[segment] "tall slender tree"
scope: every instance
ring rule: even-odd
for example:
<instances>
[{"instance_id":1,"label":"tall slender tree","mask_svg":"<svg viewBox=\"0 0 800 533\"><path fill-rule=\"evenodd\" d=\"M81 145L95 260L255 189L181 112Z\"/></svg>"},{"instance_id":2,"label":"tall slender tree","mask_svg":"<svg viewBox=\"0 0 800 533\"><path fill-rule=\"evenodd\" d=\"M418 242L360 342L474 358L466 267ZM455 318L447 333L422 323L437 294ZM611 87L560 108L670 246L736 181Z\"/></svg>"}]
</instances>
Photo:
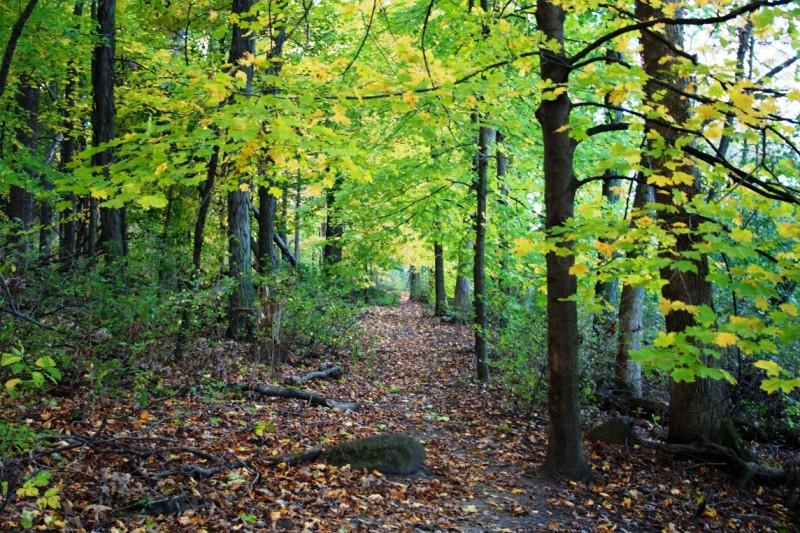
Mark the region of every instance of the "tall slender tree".
<instances>
[{"instance_id":1,"label":"tall slender tree","mask_svg":"<svg viewBox=\"0 0 800 533\"><path fill-rule=\"evenodd\" d=\"M93 109L92 122L94 147L99 147L113 140L115 133L115 103L114 99L116 28L116 0L98 0L95 9L95 18L98 29L98 42L95 47L92 65L93 98ZM125 253L124 237L124 218L122 209L116 208L100 207L100 232L98 243L106 254L112 259ZM92 160L94 165L101 168L104 176L108 178L109 167L113 160L113 152L109 146L93 154Z\"/></svg>"}]
</instances>

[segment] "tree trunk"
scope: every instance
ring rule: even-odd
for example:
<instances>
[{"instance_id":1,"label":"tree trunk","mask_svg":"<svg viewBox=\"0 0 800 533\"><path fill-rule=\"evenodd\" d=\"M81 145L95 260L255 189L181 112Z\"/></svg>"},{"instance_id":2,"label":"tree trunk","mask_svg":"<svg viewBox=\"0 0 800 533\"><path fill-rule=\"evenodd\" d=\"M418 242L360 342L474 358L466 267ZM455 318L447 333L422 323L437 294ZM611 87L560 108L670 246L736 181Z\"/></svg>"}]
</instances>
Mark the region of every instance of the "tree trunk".
<instances>
[{"instance_id":1,"label":"tree trunk","mask_svg":"<svg viewBox=\"0 0 800 533\"><path fill-rule=\"evenodd\" d=\"M116 0L98 0L96 7L96 19L98 26L99 40L94 50L92 73L94 100L92 123L93 131L93 143L95 147L111 141L114 137L115 129L114 85L115 81L114 66L115 42L115 16ZM123 223L121 209L100 207L100 233L98 243L106 255L112 259L124 254ZM106 178L108 178L108 168L113 159L112 149L108 148L93 155L92 159L94 165L101 168Z\"/></svg>"},{"instance_id":2,"label":"tree trunk","mask_svg":"<svg viewBox=\"0 0 800 533\"><path fill-rule=\"evenodd\" d=\"M24 26L31 15L37 3L37 0L29 0L12 28L3 56L0 66L0 98L3 95L7 86L7 81L10 70L11 63L18 41L21 36Z\"/></svg>"},{"instance_id":3,"label":"tree trunk","mask_svg":"<svg viewBox=\"0 0 800 533\"><path fill-rule=\"evenodd\" d=\"M435 305L434 316L441 317L444 315L446 295L445 294L445 290L443 248L441 243L437 242L434 245L435 267L435 271L434 275L435 279Z\"/></svg>"},{"instance_id":4,"label":"tree trunk","mask_svg":"<svg viewBox=\"0 0 800 533\"><path fill-rule=\"evenodd\" d=\"M7 215L16 225L15 231L10 235L9 240L13 248L21 255L20 264L26 264L28 256L32 253L34 238L30 232L34 222L35 214L35 204L33 194L25 187L14 185L10 187L9 201ZM17 98L17 102L20 108L25 114L25 124L16 131L17 140L31 155L35 155L38 147L38 140L40 132L39 115L40 92L27 77L23 77ZM27 171L28 178L32 183L34 179L32 171Z\"/></svg>"},{"instance_id":5,"label":"tree trunk","mask_svg":"<svg viewBox=\"0 0 800 533\"><path fill-rule=\"evenodd\" d=\"M470 261L469 255L472 248L472 241L466 240L465 244L461 249L459 253L459 261L455 287L454 302L454 306L457 311L465 316L470 315L472 311L471 296L471 282L469 278L466 274Z\"/></svg>"},{"instance_id":6,"label":"tree trunk","mask_svg":"<svg viewBox=\"0 0 800 533\"><path fill-rule=\"evenodd\" d=\"M300 263L300 251L301 229L301 221L299 212L301 205L301 190L302 184L299 172L298 174L295 191L294 214L294 256L298 266Z\"/></svg>"},{"instance_id":7,"label":"tree trunk","mask_svg":"<svg viewBox=\"0 0 800 533\"><path fill-rule=\"evenodd\" d=\"M327 211L325 229L325 244L323 248L323 266L330 266L340 262L343 256L342 248L340 240L343 235L344 227L338 220L336 205L336 193L342 180L337 177L333 187L326 192L326 201Z\"/></svg>"},{"instance_id":8,"label":"tree trunk","mask_svg":"<svg viewBox=\"0 0 800 533\"><path fill-rule=\"evenodd\" d=\"M234 288L229 301L229 317L228 336L233 339L244 340L252 337L255 317L255 292L252 276L252 261L250 219L250 196L248 192L238 189L228 193L228 208L229 274L234 280ZM237 70L245 72L247 79L245 94L250 95L252 91L253 66L239 65L239 60L247 54L253 54L255 50L254 36L251 30L236 23L233 27L229 63L236 66ZM254 0L233 0L232 12L240 17L251 9Z\"/></svg>"},{"instance_id":9,"label":"tree trunk","mask_svg":"<svg viewBox=\"0 0 800 533\"><path fill-rule=\"evenodd\" d=\"M479 147L476 159L476 178L473 184L476 196L475 233L476 238L474 248L473 265L474 303L474 339L477 379L483 383L489 380L489 369L487 339L488 327L486 296L485 269L486 221L486 204L488 192L488 172L489 152L493 139L493 130L485 127L479 127Z\"/></svg>"},{"instance_id":10,"label":"tree trunk","mask_svg":"<svg viewBox=\"0 0 800 533\"><path fill-rule=\"evenodd\" d=\"M257 261L260 273L266 273L275 269L278 265L278 259L275 253L273 242L275 235L275 219L276 199L268 192L268 188L264 186L260 186L258 190L259 194L258 238Z\"/></svg>"},{"instance_id":11,"label":"tree trunk","mask_svg":"<svg viewBox=\"0 0 800 533\"><path fill-rule=\"evenodd\" d=\"M593 330L598 341L612 337L615 323L614 308L617 307L617 301L619 296L618 279L613 279L602 281L598 280L595 286L595 298L606 306L603 311L593 316ZM620 184L620 180L611 177L613 172L607 169L602 184L602 197L608 209L619 201L619 195L615 190ZM617 110L607 112L607 123L613 124L622 122L622 112ZM621 59L621 53L609 49L605 54L609 60ZM605 243L610 241L603 236L599 236L599 241ZM611 104L608 94L605 99L605 104Z\"/></svg>"},{"instance_id":12,"label":"tree trunk","mask_svg":"<svg viewBox=\"0 0 800 533\"><path fill-rule=\"evenodd\" d=\"M229 242L229 274L234 280L234 286L229 303L229 316L228 337L239 340L249 339L253 333L255 310L255 293L252 276L252 261L250 237L249 195L246 191L237 190L228 193L228 225L227 229Z\"/></svg>"},{"instance_id":13,"label":"tree trunk","mask_svg":"<svg viewBox=\"0 0 800 533\"><path fill-rule=\"evenodd\" d=\"M678 225L686 229L675 235L674 249L663 251L664 255L673 261L677 258L693 262L697 272L679 271L668 266L661 269L660 274L665 283L661 292L664 299L695 305L713 305L711 284L706 280L708 273L708 261L705 255L694 257L684 255L693 250L694 233L699 223L698 217L685 210L685 203L676 206L672 195L679 191L687 196L686 204L700 189L697 178L692 185L669 185L656 188L656 202L668 208L658 210L659 221L668 232ZM670 412L669 441L681 443L700 441L720 442L722 423L727 416L726 388L724 382L700 378L692 382L671 382L669 387L670 395ZM682 28L668 24L664 29L643 33L641 38L643 66L650 79L645 86L645 96L652 101L657 98L667 111L671 122L682 125L688 117L689 103L674 91L668 91L661 97L662 88L653 80L667 78L670 83L683 87L689 80L677 78L671 68L676 64L672 48L683 48ZM682 332L695 324L693 315L686 311L672 311L665 316L666 332ZM661 123L647 121L644 129L660 136L667 146L674 145L679 133ZM653 155L649 159L652 174L671 176L675 161L662 155ZM663 11L641 2L636 2L636 16L640 21L663 16ZM676 168L690 175L695 170L685 165Z\"/></svg>"},{"instance_id":14,"label":"tree trunk","mask_svg":"<svg viewBox=\"0 0 800 533\"><path fill-rule=\"evenodd\" d=\"M546 255L547 277L548 369L548 440L545 470L555 474L562 474L574 479L582 479L590 472L584 458L580 422L578 378L578 339L577 306L573 298L577 290L577 279L569 272L574 263L574 255L560 256L552 252ZM573 165L575 145L567 131L571 103L565 90L553 99L543 100L536 114L542 128L544 151L543 167L545 183L546 228L550 231L562 225L573 215L576 186ZM565 87L568 80L569 68L564 53L564 9L548 0L538 0L536 15L538 26L549 42L558 43L559 49L540 53L541 79ZM572 241L562 241L557 244L561 249L572 249Z\"/></svg>"},{"instance_id":15,"label":"tree trunk","mask_svg":"<svg viewBox=\"0 0 800 533\"><path fill-rule=\"evenodd\" d=\"M63 123L65 132L61 148L61 159L60 164L62 172L70 172L69 165L73 160L76 146L76 125L73 119L72 114L76 104L76 93L78 74L75 61L69 61L67 69L67 81L64 96L64 118ZM61 224L59 246L59 259L64 267L70 269L76 259L77 247L77 197L71 193L69 197L70 206L61 212L60 216ZM75 3L73 14L76 20L83 14L83 0L79 0Z\"/></svg>"},{"instance_id":16,"label":"tree trunk","mask_svg":"<svg viewBox=\"0 0 800 533\"><path fill-rule=\"evenodd\" d=\"M641 365L631 360L630 352L642 348L643 328L643 309L646 292L644 288L630 285L624 285L622 291L619 307L619 328L615 367L615 391L637 398L642 397ZM652 193L650 186L638 183L636 189L633 205L634 211L643 209L649 200ZM632 258L636 256L632 252L628 257Z\"/></svg>"}]
</instances>

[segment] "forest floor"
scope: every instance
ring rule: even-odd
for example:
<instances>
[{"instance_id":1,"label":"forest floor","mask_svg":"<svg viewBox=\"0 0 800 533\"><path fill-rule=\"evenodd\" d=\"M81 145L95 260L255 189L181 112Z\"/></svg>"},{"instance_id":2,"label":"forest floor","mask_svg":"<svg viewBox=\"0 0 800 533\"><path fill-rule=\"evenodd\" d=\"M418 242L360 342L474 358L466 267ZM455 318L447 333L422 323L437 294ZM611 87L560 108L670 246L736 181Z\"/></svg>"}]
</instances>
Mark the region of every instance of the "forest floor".
<instances>
[{"instance_id":1,"label":"forest floor","mask_svg":"<svg viewBox=\"0 0 800 533\"><path fill-rule=\"evenodd\" d=\"M46 519L50 529L117 531L299 531L395 530L410 531L698 531L723 529L739 531L794 530L778 489L751 485L738 489L734 478L711 465L675 459L651 450L587 443L586 452L592 468L591 482L548 481L536 473L545 453L545 413L519 413L496 385L479 385L472 379L473 361L470 328L440 322L422 305L405 302L397 307L372 307L361 318L367 348L359 359L346 359L346 374L336 380L311 382L303 386L333 399L358 401L360 408L353 412L309 406L298 400L262 397L226 389L219 382L268 383L280 378L247 362L247 355L233 344L195 353L180 367L154 364L149 370L176 392L144 403L128 393L112 397L65 389L63 398L43 408L18 403L0 406L0 416L55 433L54 446L65 447L59 454L44 454L25 461L26 473L46 468L52 472L50 486L59 487L59 509L39 510L34 496L18 497L0 509L0 530L18 529L23 511L31 512L37 525ZM271 458L357 437L392 431L407 432L424 442L427 462L423 471L408 478L313 463L299 466L271 465ZM284 367L284 374L300 374L299 369Z\"/></svg>"}]
</instances>

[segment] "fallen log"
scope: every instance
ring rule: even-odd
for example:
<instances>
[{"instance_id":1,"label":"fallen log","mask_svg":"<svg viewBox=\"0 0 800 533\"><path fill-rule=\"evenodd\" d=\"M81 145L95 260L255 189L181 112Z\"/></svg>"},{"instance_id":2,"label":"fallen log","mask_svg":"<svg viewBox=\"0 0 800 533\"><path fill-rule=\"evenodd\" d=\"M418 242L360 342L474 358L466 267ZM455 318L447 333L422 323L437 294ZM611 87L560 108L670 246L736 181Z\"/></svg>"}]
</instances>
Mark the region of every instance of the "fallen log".
<instances>
[{"instance_id":1,"label":"fallen log","mask_svg":"<svg viewBox=\"0 0 800 533\"><path fill-rule=\"evenodd\" d=\"M264 396L277 397L302 400L311 405L329 408L337 408L343 410L358 410L358 404L354 402L332 400L313 392L277 386L252 385L235 383L229 383L226 388L247 392L255 393Z\"/></svg>"},{"instance_id":2,"label":"fallen log","mask_svg":"<svg viewBox=\"0 0 800 533\"><path fill-rule=\"evenodd\" d=\"M285 381L290 384L297 386L302 385L312 380L339 376L342 372L341 366L337 365L326 367L321 369L309 372L301 376L289 376Z\"/></svg>"}]
</instances>

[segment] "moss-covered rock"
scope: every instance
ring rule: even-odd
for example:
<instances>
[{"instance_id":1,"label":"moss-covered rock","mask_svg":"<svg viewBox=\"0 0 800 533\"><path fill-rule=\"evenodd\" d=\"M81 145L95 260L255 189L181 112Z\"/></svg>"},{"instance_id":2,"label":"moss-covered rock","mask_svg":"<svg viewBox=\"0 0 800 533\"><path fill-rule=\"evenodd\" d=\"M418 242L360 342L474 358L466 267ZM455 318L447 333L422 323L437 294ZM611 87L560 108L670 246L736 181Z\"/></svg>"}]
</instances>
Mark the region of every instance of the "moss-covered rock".
<instances>
[{"instance_id":1,"label":"moss-covered rock","mask_svg":"<svg viewBox=\"0 0 800 533\"><path fill-rule=\"evenodd\" d=\"M408 435L401 433L391 433L344 442L329 449L323 453L323 458L327 463L338 466L350 465L355 469L361 469L376 470L384 474L405 475L412 474L418 471L424 463L424 449L420 442Z\"/></svg>"},{"instance_id":2,"label":"moss-covered rock","mask_svg":"<svg viewBox=\"0 0 800 533\"><path fill-rule=\"evenodd\" d=\"M610 444L618 444L628 446L634 443L634 422L632 418L624 416L620 416L609 420L597 426L590 432L588 436L591 441L603 442Z\"/></svg>"}]
</instances>

